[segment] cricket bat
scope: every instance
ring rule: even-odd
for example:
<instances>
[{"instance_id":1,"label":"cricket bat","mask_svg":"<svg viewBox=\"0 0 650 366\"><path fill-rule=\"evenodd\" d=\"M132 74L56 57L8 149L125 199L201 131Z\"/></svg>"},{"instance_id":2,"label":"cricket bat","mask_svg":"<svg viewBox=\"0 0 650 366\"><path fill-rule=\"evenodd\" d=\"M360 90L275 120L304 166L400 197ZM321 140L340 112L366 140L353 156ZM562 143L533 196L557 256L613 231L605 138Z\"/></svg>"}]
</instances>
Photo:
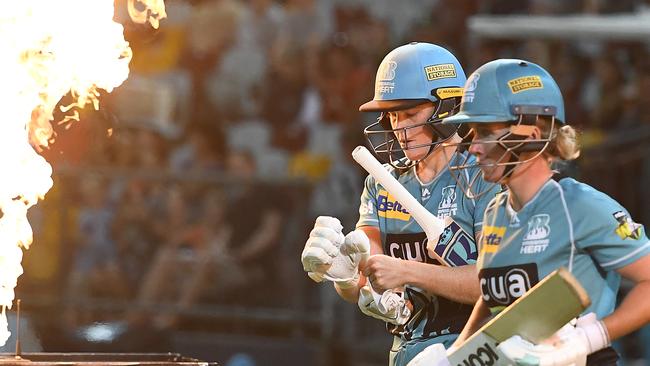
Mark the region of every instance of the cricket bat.
<instances>
[{"instance_id":1,"label":"cricket bat","mask_svg":"<svg viewBox=\"0 0 650 366\"><path fill-rule=\"evenodd\" d=\"M589 306L591 302L587 293L577 280L565 268L560 268L547 276L524 295L492 319L469 338L459 347L447 355L452 366L479 365L507 365L509 364L495 346L513 336L518 335L531 342L538 343L550 337L563 326L579 315Z\"/></svg>"},{"instance_id":2,"label":"cricket bat","mask_svg":"<svg viewBox=\"0 0 650 366\"><path fill-rule=\"evenodd\" d=\"M458 225L452 222L447 223L434 215L421 205L386 169L364 146L357 146L352 153L353 159L358 163L386 189L405 208L424 231L427 237L428 242L427 247L429 255L433 258L438 260L442 264L448 266L457 266L448 256L452 249L450 245L446 245L447 242L439 240L442 233L448 225ZM459 226L456 230L462 230Z\"/></svg>"}]
</instances>

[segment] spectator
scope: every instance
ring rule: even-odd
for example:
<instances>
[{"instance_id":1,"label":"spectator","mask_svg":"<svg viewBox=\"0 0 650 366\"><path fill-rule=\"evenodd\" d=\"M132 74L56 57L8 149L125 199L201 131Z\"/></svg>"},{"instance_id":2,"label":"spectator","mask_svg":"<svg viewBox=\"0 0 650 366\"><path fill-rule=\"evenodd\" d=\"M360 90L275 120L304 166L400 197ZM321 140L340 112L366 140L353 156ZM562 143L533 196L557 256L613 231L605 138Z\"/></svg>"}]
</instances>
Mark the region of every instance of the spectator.
<instances>
[{"instance_id":1,"label":"spectator","mask_svg":"<svg viewBox=\"0 0 650 366\"><path fill-rule=\"evenodd\" d=\"M110 235L110 230L114 214L106 205L103 182L95 176L88 176L81 183L81 205L78 213L76 225L76 235L77 249L71 272L69 276L66 292L69 299L86 299L96 296L105 296L122 297L126 295L126 287L120 271L115 245ZM75 306L71 306L66 313L68 324L73 325L91 320L92 315L82 311Z\"/></svg>"},{"instance_id":2,"label":"spectator","mask_svg":"<svg viewBox=\"0 0 650 366\"><path fill-rule=\"evenodd\" d=\"M155 250L152 262L144 276L138 289L136 301L138 306L128 314L128 320L135 323L158 318L156 312L151 310L156 303L163 302L172 303L169 291L178 290L178 282L182 277L183 272L170 269L178 269L177 257L189 252L193 248L201 246L201 238L198 234L198 227L192 219L192 212L185 195L179 188L171 186L168 190L164 210L153 222L152 230L159 245ZM163 327L167 324L158 324Z\"/></svg>"},{"instance_id":3,"label":"spectator","mask_svg":"<svg viewBox=\"0 0 650 366\"><path fill-rule=\"evenodd\" d=\"M279 274L281 262L277 260L277 254L281 248L280 241L284 223L283 216L287 216L290 209L290 205L287 199L279 188L262 182L253 181L256 169L254 157L249 153L236 151L230 154L228 158L228 171L230 176L241 182L228 194L231 198L228 207L230 207L227 218L228 225L232 227L231 250L233 258L241 268L246 268L245 279L247 284L243 286L247 289L253 286L260 290L274 288L272 285ZM264 289L260 289L260 283L264 283Z\"/></svg>"}]
</instances>

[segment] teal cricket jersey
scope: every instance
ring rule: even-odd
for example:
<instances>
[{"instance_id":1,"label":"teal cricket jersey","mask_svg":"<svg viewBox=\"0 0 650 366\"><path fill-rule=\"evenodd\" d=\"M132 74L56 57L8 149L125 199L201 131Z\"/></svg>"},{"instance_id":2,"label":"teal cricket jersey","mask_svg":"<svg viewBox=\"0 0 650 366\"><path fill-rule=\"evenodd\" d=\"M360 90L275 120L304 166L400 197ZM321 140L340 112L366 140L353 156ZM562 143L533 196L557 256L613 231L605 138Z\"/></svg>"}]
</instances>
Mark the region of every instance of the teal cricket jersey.
<instances>
[{"instance_id":1,"label":"teal cricket jersey","mask_svg":"<svg viewBox=\"0 0 650 366\"><path fill-rule=\"evenodd\" d=\"M499 189L499 185L492 187L489 193L476 200L467 199L448 169L443 170L430 183L422 183L417 176L413 167L400 175L390 165L385 166L419 203L439 218L451 217L454 221L440 237L457 243L458 250L450 252L448 258L459 265L476 263L478 252L474 239L481 229L483 213L487 205ZM381 186L372 176L367 176L361 198L360 217L356 227L369 226L378 227L382 235L382 245L385 254L396 258L434 264L439 262L429 256L426 249L427 242L426 235L419 225L394 197ZM427 293L415 287L407 286L405 293L406 298L410 300L414 309L411 317L403 329L390 329L393 334L398 335L405 341L444 336L448 340L450 334L458 334L465 324L473 307ZM479 181L483 186L489 183ZM460 227L467 235L461 234ZM457 154L456 158L461 159L461 155Z\"/></svg>"},{"instance_id":2,"label":"teal cricket jersey","mask_svg":"<svg viewBox=\"0 0 650 366\"><path fill-rule=\"evenodd\" d=\"M650 253L650 244L642 225L633 222L626 210L609 196L571 178L566 178L559 181L549 180L531 200L517 213L509 205L508 192L499 193L490 204L485 213L482 238L478 263L482 297L493 312L497 312L513 302L544 277L559 267L567 267L584 287L591 298L592 304L585 312L595 312L600 320L613 311L620 282L620 276L615 270L629 264Z\"/></svg>"}]
</instances>

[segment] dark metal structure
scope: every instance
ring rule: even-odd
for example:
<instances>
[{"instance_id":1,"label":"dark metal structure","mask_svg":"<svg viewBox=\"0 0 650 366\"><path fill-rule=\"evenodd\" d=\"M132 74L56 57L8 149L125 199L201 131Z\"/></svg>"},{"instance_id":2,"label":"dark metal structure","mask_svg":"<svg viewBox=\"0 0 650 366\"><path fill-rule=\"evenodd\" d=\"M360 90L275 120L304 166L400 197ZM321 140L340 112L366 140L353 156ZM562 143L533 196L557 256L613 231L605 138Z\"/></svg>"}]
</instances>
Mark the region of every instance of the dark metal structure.
<instances>
[{"instance_id":1,"label":"dark metal structure","mask_svg":"<svg viewBox=\"0 0 650 366\"><path fill-rule=\"evenodd\" d=\"M0 353L0 365L43 366L50 366L61 365L70 366L74 365L85 366L97 366L101 365L112 366L134 366L138 365L147 366L218 366L218 363L201 361L196 359L181 356L180 354L170 353L23 353L21 357L11 353Z\"/></svg>"}]
</instances>

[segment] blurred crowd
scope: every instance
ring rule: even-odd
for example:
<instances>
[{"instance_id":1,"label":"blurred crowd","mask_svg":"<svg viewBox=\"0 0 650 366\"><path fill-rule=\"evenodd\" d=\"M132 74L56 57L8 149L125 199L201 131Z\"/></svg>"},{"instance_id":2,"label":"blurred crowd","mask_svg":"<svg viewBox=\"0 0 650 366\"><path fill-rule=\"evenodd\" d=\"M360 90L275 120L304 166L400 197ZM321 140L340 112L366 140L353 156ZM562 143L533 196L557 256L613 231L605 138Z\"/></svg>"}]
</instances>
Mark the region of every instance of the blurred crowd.
<instances>
[{"instance_id":1,"label":"blurred crowd","mask_svg":"<svg viewBox=\"0 0 650 366\"><path fill-rule=\"evenodd\" d=\"M111 94L103 95L101 111L84 110L79 124L57 126L57 141L44 154L55 165L55 188L31 214L37 243L27 256L25 292L54 290L65 294L68 300L100 297L129 301L131 308L116 315L133 323L150 322L161 328L179 328L179 315L198 303L263 304L276 303L286 307L287 288L281 284L283 266L298 267L298 252L313 217L323 214L339 217L347 230L355 224L364 174L349 157L354 146L364 143L361 129L378 116L359 114L357 106L372 98L375 69L387 51L405 42L424 41L445 46L458 56L468 73L481 64L494 58L513 57L530 59L550 70L564 93L568 122L582 130L587 148L626 131L650 125L650 45L639 42L480 39L468 31L467 19L474 14L606 14L650 11L646 0L547 0L512 1L504 0L407 0L165 0L168 17L158 31L130 23L122 10L116 14L134 51L129 80ZM96 321L100 313L70 305L63 320L70 326Z\"/></svg>"}]
</instances>

